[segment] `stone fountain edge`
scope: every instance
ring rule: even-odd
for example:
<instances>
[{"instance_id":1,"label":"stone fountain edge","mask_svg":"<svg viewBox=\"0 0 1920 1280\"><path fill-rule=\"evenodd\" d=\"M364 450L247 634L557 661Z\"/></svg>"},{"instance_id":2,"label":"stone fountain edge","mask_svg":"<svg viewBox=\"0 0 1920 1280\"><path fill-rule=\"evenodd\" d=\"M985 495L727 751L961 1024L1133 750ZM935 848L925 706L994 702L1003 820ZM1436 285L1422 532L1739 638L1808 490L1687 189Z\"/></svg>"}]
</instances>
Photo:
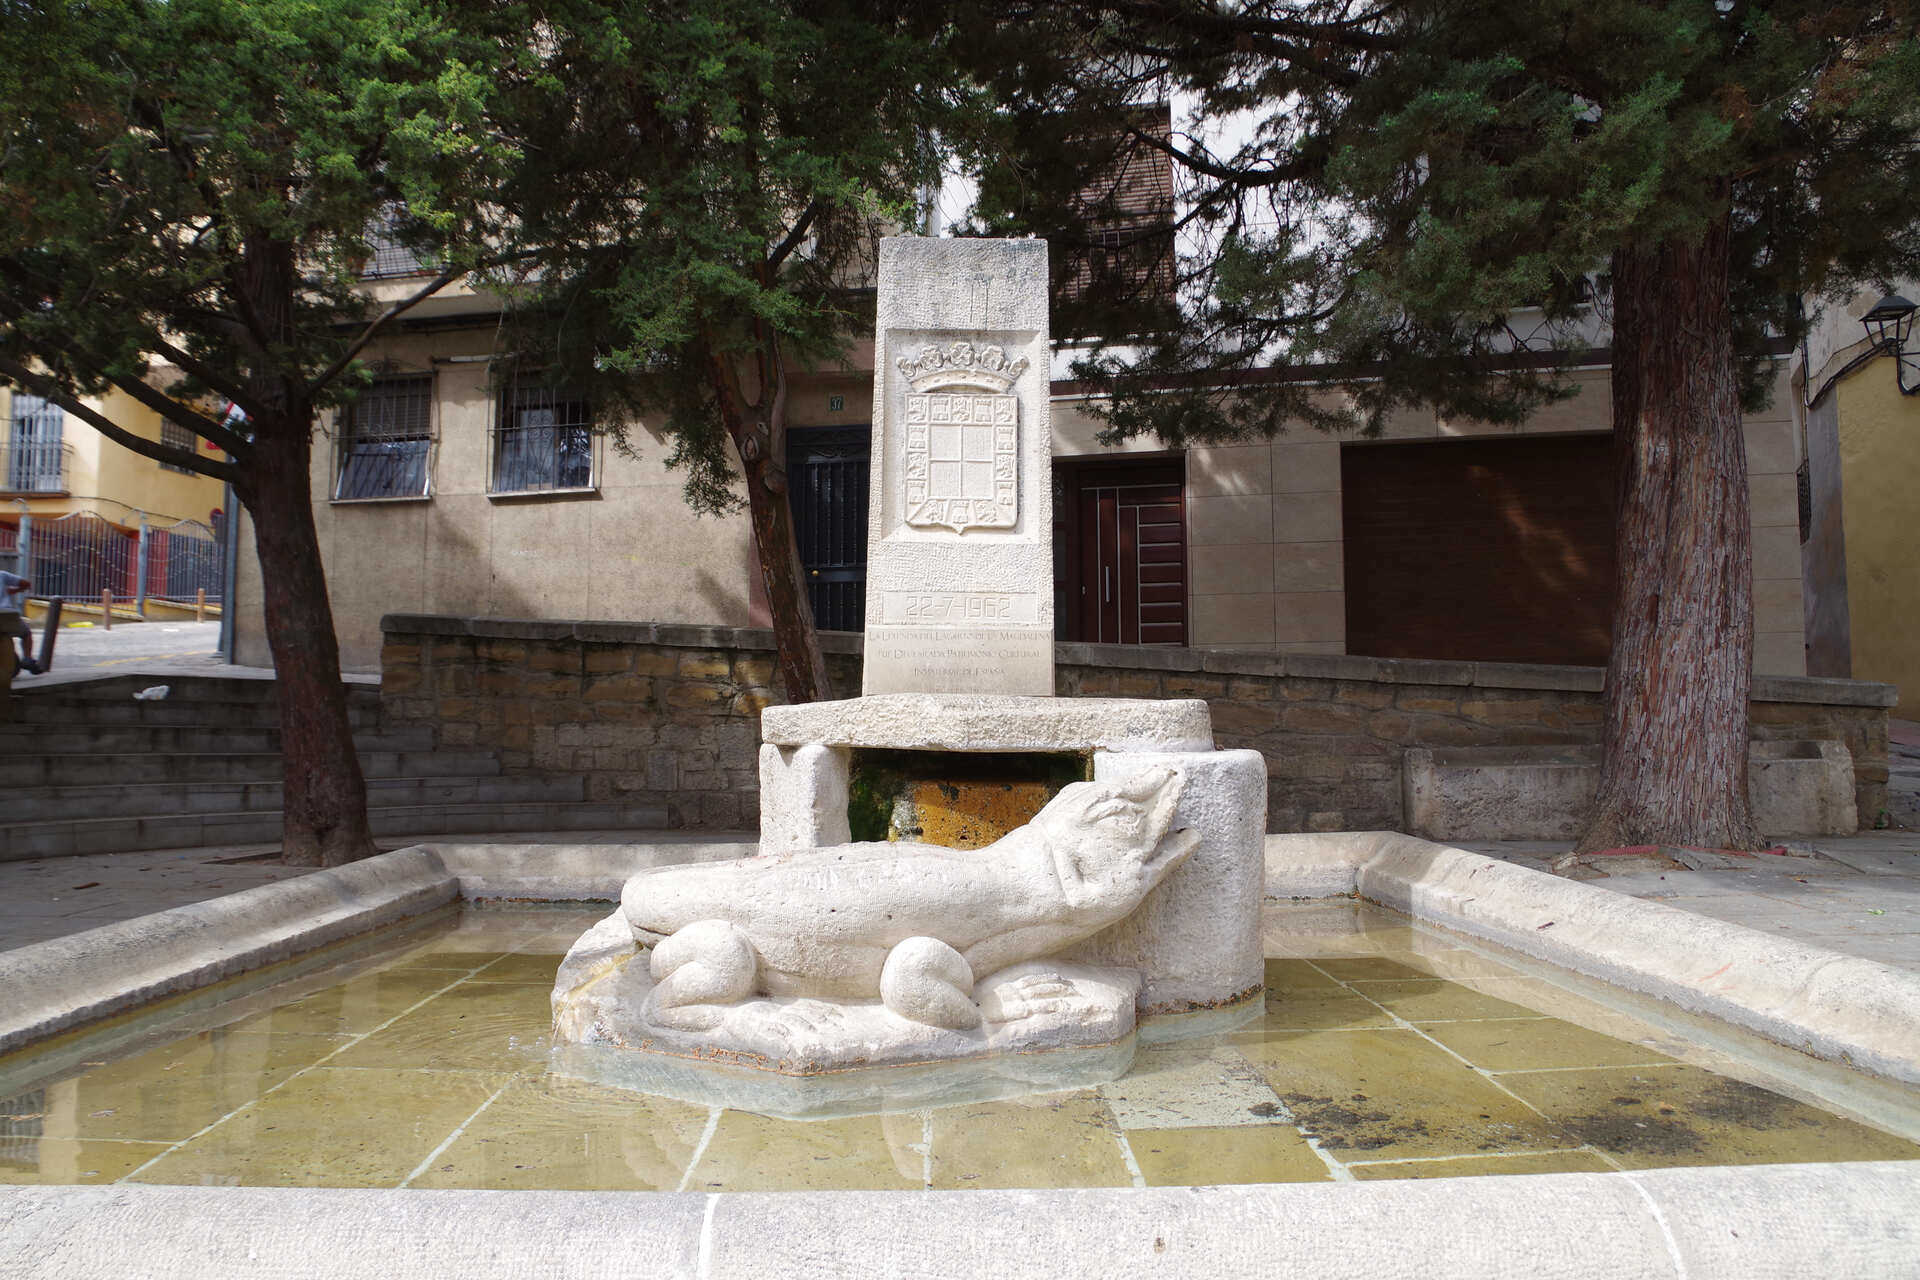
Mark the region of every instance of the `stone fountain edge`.
<instances>
[{"instance_id":1,"label":"stone fountain edge","mask_svg":"<svg viewBox=\"0 0 1920 1280\"><path fill-rule=\"evenodd\" d=\"M1827 1165L1781 1165L1351 1183L1031 1191L708 1193L376 1190L136 1186L0 1189L0 1253L17 1277L202 1277L323 1275L339 1280L425 1276L994 1276L998 1280L1066 1280L1117 1275L1459 1280L1676 1276L1695 1280L1914 1275L1911 1207L1920 1197L1920 1166L1902 1161Z\"/></svg>"}]
</instances>

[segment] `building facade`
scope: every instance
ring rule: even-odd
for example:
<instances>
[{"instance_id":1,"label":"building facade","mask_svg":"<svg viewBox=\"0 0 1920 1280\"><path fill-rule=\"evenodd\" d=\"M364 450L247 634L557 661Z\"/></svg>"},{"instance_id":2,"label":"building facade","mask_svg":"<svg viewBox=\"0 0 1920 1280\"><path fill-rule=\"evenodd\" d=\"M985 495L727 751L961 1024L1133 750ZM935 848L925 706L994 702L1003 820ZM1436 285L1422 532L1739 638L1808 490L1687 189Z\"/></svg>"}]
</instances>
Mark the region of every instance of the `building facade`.
<instances>
[{"instance_id":1,"label":"building facade","mask_svg":"<svg viewBox=\"0 0 1920 1280\"><path fill-rule=\"evenodd\" d=\"M1330 436L1305 428L1268 442L1168 451L1141 440L1119 450L1097 444L1098 424L1070 383L1056 382L1053 407L1057 621L1061 640L1295 653L1597 664L1606 661L1612 566L1612 457L1607 372L1603 365L1575 372L1578 393L1514 429L1403 413L1376 439ZM669 447L647 423L629 424L621 447L585 401L528 373L509 378L493 366L495 327L484 298L441 297L372 355L379 376L356 407L329 420L313 454L315 509L346 666L377 670L384 613L764 625L766 614L746 518L696 516L681 500L681 477L664 464ZM816 614L825 628L857 629L862 609L871 349L861 343L844 370L797 375L790 399L790 490ZM1807 672L1796 477L1803 453L1784 361L1773 407L1745 421L1753 515L1757 672L1792 676ZM238 574L237 660L265 665L257 563L243 554Z\"/></svg>"},{"instance_id":2,"label":"building facade","mask_svg":"<svg viewBox=\"0 0 1920 1280\"><path fill-rule=\"evenodd\" d=\"M0 563L33 580L35 598L61 598L77 614L98 609L102 590L127 607L196 604L199 591L218 602L224 585L224 484L196 472L163 464L128 450L44 400L17 389L0 389L0 420L4 420L4 439L0 441ZM94 402L105 416L134 435L192 450L201 446L196 436L161 420L153 411L115 390Z\"/></svg>"}]
</instances>

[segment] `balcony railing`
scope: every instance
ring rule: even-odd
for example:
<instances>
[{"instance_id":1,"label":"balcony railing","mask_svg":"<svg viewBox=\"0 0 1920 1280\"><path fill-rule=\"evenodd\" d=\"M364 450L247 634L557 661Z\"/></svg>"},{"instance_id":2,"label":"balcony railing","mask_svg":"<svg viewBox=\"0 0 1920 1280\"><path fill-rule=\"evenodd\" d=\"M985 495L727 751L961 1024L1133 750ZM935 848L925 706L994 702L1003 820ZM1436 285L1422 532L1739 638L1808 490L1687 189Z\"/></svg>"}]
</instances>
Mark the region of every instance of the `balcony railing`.
<instances>
[{"instance_id":1,"label":"balcony railing","mask_svg":"<svg viewBox=\"0 0 1920 1280\"><path fill-rule=\"evenodd\" d=\"M58 441L23 441L10 439L0 443L0 490L13 493L59 493L67 491L72 447Z\"/></svg>"}]
</instances>

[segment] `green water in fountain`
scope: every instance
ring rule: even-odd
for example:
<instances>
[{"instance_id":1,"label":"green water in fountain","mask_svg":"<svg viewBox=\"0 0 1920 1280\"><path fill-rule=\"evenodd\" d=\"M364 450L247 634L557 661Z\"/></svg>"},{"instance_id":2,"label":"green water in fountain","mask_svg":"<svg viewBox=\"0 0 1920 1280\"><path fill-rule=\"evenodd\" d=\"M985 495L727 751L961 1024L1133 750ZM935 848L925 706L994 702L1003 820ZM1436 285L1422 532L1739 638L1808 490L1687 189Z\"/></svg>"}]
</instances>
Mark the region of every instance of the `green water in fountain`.
<instances>
[{"instance_id":1,"label":"green water in fountain","mask_svg":"<svg viewBox=\"0 0 1920 1280\"><path fill-rule=\"evenodd\" d=\"M175 1008L1 1060L0 1182L378 1187L687 1190L884 1189L1178 1185L1637 1169L1657 1166L1920 1158L1920 1105L1910 1092L1876 1084L1870 1125L1747 1081L1779 1077L1681 1037L1634 1012L1578 994L1532 967L1357 902L1267 909L1268 995L1265 1015L1223 1036L1141 1047L1129 1075L1099 1088L851 1119L787 1121L621 1092L548 1073L548 992L561 954L603 910L471 910L391 937L329 969L212 1004L203 994Z\"/></svg>"}]
</instances>

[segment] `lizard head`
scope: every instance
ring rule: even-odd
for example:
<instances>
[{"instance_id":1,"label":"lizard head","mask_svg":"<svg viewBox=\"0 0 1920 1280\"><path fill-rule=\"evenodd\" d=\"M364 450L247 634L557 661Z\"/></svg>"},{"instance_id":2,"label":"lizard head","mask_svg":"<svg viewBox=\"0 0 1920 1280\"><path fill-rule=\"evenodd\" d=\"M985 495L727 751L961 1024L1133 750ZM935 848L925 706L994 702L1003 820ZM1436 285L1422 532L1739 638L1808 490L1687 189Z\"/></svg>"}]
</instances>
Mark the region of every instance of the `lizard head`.
<instances>
[{"instance_id":1,"label":"lizard head","mask_svg":"<svg viewBox=\"0 0 1920 1280\"><path fill-rule=\"evenodd\" d=\"M1119 918L1125 915L1199 844L1199 834L1189 829L1172 830L1172 819L1185 781L1176 770L1154 766L1121 781L1074 783L1063 789L1032 821L1052 856L1054 869L1069 906Z\"/></svg>"}]
</instances>

